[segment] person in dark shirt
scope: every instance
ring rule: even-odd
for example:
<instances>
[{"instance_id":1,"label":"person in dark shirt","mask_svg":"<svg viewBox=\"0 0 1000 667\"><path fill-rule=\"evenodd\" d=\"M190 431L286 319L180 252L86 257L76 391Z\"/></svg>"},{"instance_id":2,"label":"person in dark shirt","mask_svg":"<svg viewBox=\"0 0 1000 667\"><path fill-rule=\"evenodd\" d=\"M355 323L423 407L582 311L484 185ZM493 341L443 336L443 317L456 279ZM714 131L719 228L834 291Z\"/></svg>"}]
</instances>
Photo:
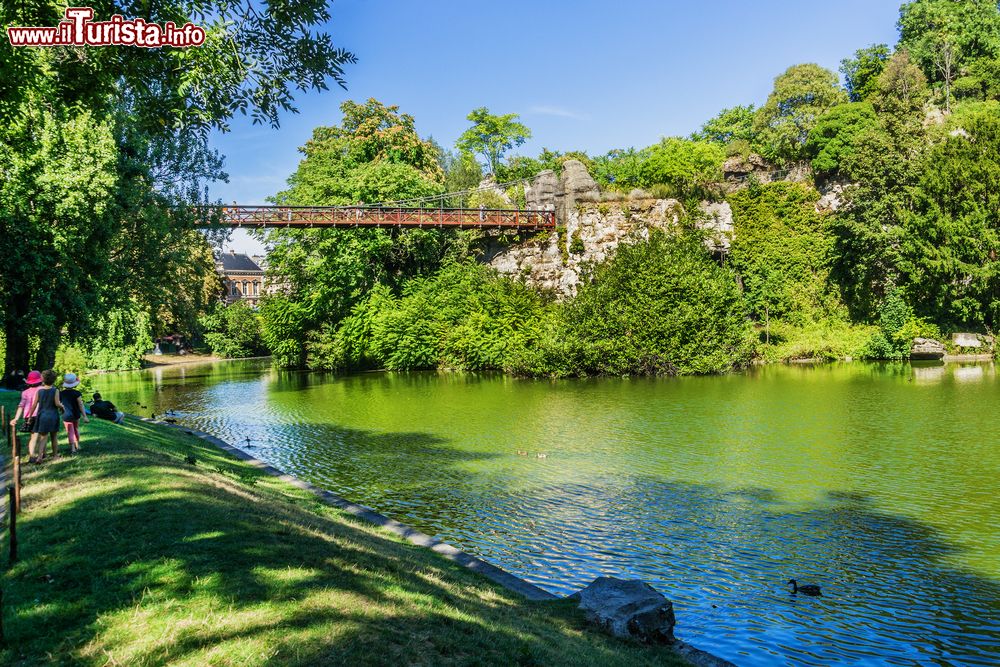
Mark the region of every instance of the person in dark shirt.
<instances>
[{"instance_id":1,"label":"person in dark shirt","mask_svg":"<svg viewBox=\"0 0 1000 667\"><path fill-rule=\"evenodd\" d=\"M63 424L66 429L70 446L71 454L79 453L79 422L81 418L86 423L90 422L84 410L82 395L77 388L81 381L75 373L65 373L63 380L63 388L60 392L60 402L64 405Z\"/></svg>"},{"instance_id":2,"label":"person in dark shirt","mask_svg":"<svg viewBox=\"0 0 1000 667\"><path fill-rule=\"evenodd\" d=\"M124 413L117 410L116 406L112 402L103 400L100 393L95 392L93 396L94 400L90 407L91 414L96 417L113 422L117 424L121 424L124 418Z\"/></svg>"}]
</instances>

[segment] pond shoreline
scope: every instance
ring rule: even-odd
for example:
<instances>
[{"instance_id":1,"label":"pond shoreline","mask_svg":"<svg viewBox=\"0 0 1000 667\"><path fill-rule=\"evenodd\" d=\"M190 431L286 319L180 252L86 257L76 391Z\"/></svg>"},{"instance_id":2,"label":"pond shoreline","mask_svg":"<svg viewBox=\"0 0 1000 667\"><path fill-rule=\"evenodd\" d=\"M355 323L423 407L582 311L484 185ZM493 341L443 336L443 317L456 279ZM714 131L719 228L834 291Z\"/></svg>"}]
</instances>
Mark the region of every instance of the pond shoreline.
<instances>
[{"instance_id":1,"label":"pond shoreline","mask_svg":"<svg viewBox=\"0 0 1000 667\"><path fill-rule=\"evenodd\" d=\"M157 426L178 430L198 438L224 451L269 475L298 488L314 494L324 502L366 522L376 525L415 545L429 549L509 590L535 602L551 602L563 599L503 569L387 516L370 507L356 503L285 472L210 433L135 415L127 415L131 418ZM678 655L697 667L736 667L733 663L678 639L670 646Z\"/></svg>"}]
</instances>

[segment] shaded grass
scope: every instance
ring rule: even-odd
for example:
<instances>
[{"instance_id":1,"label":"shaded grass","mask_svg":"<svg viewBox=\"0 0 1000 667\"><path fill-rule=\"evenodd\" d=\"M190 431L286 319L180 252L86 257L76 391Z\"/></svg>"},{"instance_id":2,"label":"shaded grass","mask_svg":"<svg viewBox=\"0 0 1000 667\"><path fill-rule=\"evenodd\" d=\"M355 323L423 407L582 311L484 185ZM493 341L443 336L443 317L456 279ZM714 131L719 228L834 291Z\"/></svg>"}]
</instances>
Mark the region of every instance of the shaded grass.
<instances>
[{"instance_id":1,"label":"shaded grass","mask_svg":"<svg viewBox=\"0 0 1000 667\"><path fill-rule=\"evenodd\" d=\"M8 641L0 655L0 664L165 665L314 665L318 664L509 665L666 665L682 663L668 648L637 646L589 631L571 602L528 602L432 552L410 544L320 502L315 496L267 475L190 435L134 421L122 426L97 421L83 428L83 455L27 468L19 528L21 560L3 574L4 618ZM0 395L9 407L17 395Z\"/></svg>"}]
</instances>

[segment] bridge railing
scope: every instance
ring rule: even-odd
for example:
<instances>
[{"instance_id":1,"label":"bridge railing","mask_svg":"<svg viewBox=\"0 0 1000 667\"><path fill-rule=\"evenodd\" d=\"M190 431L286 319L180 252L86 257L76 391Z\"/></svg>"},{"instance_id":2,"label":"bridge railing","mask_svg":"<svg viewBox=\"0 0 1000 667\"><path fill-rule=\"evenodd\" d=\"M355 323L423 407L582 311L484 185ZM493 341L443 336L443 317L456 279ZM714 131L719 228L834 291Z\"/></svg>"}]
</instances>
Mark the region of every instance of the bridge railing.
<instances>
[{"instance_id":1,"label":"bridge railing","mask_svg":"<svg viewBox=\"0 0 1000 667\"><path fill-rule=\"evenodd\" d=\"M260 206L227 206L221 208L221 224L232 227L417 227L508 228L528 230L553 229L556 225L554 211L521 209L417 208L369 206L319 207Z\"/></svg>"}]
</instances>

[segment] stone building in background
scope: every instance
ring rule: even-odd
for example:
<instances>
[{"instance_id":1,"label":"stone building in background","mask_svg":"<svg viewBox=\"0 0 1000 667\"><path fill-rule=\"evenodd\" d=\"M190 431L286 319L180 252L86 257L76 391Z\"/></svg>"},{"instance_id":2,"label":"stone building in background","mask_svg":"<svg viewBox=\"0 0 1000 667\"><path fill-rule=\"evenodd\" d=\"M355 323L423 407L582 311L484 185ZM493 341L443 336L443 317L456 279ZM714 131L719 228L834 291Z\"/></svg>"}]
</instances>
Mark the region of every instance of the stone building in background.
<instances>
[{"instance_id":1,"label":"stone building in background","mask_svg":"<svg viewBox=\"0 0 1000 667\"><path fill-rule=\"evenodd\" d=\"M256 307L260 298L265 294L264 278L267 258L237 253L232 251L220 253L217 259L216 266L223 279L224 291L223 300L228 305L238 301L243 301L252 307Z\"/></svg>"}]
</instances>

